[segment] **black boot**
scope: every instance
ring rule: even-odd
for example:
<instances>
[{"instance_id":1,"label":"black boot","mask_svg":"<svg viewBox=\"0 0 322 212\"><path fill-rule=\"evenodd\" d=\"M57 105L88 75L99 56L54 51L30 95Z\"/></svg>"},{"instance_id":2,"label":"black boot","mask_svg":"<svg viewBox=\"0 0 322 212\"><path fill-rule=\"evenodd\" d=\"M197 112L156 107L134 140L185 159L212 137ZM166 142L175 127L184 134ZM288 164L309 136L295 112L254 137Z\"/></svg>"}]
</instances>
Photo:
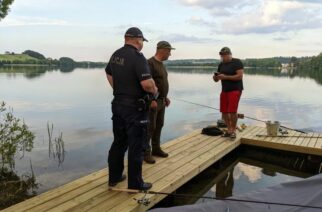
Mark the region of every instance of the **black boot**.
<instances>
[{"instance_id":1,"label":"black boot","mask_svg":"<svg viewBox=\"0 0 322 212\"><path fill-rule=\"evenodd\" d=\"M108 184L110 187L114 187L115 186L120 182L124 181L126 179L126 175L124 173L119 180L115 182L110 182L110 180Z\"/></svg>"},{"instance_id":2,"label":"black boot","mask_svg":"<svg viewBox=\"0 0 322 212\"><path fill-rule=\"evenodd\" d=\"M150 151L149 153L145 153L144 157L144 161L149 164L155 164L155 162L156 162L154 158L152 156Z\"/></svg>"},{"instance_id":3,"label":"black boot","mask_svg":"<svg viewBox=\"0 0 322 212\"><path fill-rule=\"evenodd\" d=\"M153 157L154 156L165 158L168 157L168 153L164 152L161 148L155 148L157 149L153 148L152 153Z\"/></svg>"}]
</instances>

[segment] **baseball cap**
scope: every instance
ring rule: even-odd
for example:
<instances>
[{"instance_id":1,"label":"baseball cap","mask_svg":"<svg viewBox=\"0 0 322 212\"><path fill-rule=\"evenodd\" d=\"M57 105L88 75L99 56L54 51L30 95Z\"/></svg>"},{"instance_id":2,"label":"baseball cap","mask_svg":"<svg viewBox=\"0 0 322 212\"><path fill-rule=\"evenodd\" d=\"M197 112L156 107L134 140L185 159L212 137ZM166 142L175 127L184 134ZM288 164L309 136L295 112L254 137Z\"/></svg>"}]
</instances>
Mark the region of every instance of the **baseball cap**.
<instances>
[{"instance_id":1,"label":"baseball cap","mask_svg":"<svg viewBox=\"0 0 322 212\"><path fill-rule=\"evenodd\" d=\"M143 38L144 41L148 41L143 35L142 31L138 28L136 27L132 27L128 29L125 34L125 37L141 38Z\"/></svg>"},{"instance_id":2,"label":"baseball cap","mask_svg":"<svg viewBox=\"0 0 322 212\"><path fill-rule=\"evenodd\" d=\"M157 49L168 49L175 50L175 48L173 48L169 42L165 41L161 41L157 43Z\"/></svg>"},{"instance_id":3,"label":"baseball cap","mask_svg":"<svg viewBox=\"0 0 322 212\"><path fill-rule=\"evenodd\" d=\"M219 54L222 55L232 54L230 48L226 47L224 47L220 50Z\"/></svg>"}]
</instances>

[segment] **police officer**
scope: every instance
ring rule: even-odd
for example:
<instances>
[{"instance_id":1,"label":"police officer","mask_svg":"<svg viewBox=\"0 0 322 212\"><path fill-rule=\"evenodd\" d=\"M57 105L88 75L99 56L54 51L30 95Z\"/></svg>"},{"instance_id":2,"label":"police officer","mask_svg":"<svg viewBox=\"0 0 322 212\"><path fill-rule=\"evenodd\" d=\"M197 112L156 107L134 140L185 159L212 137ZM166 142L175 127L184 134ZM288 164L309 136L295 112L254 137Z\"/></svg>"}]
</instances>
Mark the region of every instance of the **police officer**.
<instances>
[{"instance_id":1,"label":"police officer","mask_svg":"<svg viewBox=\"0 0 322 212\"><path fill-rule=\"evenodd\" d=\"M149 93L155 100L157 97L157 88L150 72L146 58L140 52L143 47L143 42L147 41L144 37L140 29L133 27L127 30L125 36L125 45L119 49L112 55L106 68L107 79L113 89L114 98L112 102L113 124L113 128L114 140L109 151L108 159L109 169L109 186L114 186L118 183L125 180L126 176L123 174L124 164L124 156L128 148L128 189L148 190L152 187L151 183L144 182L142 178L142 165L144 149L147 141L148 111L149 107L149 103L146 97Z\"/></svg>"}]
</instances>

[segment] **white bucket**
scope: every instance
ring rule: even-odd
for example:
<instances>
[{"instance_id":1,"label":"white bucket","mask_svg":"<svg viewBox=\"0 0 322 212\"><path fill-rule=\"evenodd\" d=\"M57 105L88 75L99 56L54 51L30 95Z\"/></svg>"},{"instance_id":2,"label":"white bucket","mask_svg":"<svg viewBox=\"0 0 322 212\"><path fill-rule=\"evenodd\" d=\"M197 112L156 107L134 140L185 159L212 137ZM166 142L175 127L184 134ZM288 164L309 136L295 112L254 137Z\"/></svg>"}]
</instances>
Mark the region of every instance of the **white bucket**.
<instances>
[{"instance_id":1,"label":"white bucket","mask_svg":"<svg viewBox=\"0 0 322 212\"><path fill-rule=\"evenodd\" d=\"M273 124L271 121L267 121L269 122L266 122L267 134L269 136L277 136L278 134L279 129L280 127L280 123L277 121L276 120Z\"/></svg>"}]
</instances>

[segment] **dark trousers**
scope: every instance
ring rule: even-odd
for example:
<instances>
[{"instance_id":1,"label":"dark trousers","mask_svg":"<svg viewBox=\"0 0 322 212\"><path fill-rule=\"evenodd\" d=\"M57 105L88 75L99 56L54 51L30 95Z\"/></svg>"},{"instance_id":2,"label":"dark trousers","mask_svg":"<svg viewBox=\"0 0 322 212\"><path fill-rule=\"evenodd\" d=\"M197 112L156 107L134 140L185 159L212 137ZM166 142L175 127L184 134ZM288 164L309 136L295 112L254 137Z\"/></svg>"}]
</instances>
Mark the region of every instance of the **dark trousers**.
<instances>
[{"instance_id":1,"label":"dark trousers","mask_svg":"<svg viewBox=\"0 0 322 212\"><path fill-rule=\"evenodd\" d=\"M144 111L140 113L137 108L114 103L112 105L113 118L112 116L113 126L114 140L111 147L109 151L108 159L109 169L109 178L110 182L117 182L121 178L124 168L124 159L125 153L128 148L128 188L135 189L140 189L143 183L142 174L142 165L144 149L144 145L146 145L147 137L148 113Z\"/></svg>"},{"instance_id":2,"label":"dark trousers","mask_svg":"<svg viewBox=\"0 0 322 212\"><path fill-rule=\"evenodd\" d=\"M156 109L150 109L149 114L149 121L148 134L148 146L145 152L145 154L150 154L151 152L151 146L152 144L152 150L157 150L161 148L160 145L160 140L162 128L164 124L165 108L165 102L162 98L157 100L158 105ZM151 140L151 145L150 146L150 142Z\"/></svg>"}]
</instances>

